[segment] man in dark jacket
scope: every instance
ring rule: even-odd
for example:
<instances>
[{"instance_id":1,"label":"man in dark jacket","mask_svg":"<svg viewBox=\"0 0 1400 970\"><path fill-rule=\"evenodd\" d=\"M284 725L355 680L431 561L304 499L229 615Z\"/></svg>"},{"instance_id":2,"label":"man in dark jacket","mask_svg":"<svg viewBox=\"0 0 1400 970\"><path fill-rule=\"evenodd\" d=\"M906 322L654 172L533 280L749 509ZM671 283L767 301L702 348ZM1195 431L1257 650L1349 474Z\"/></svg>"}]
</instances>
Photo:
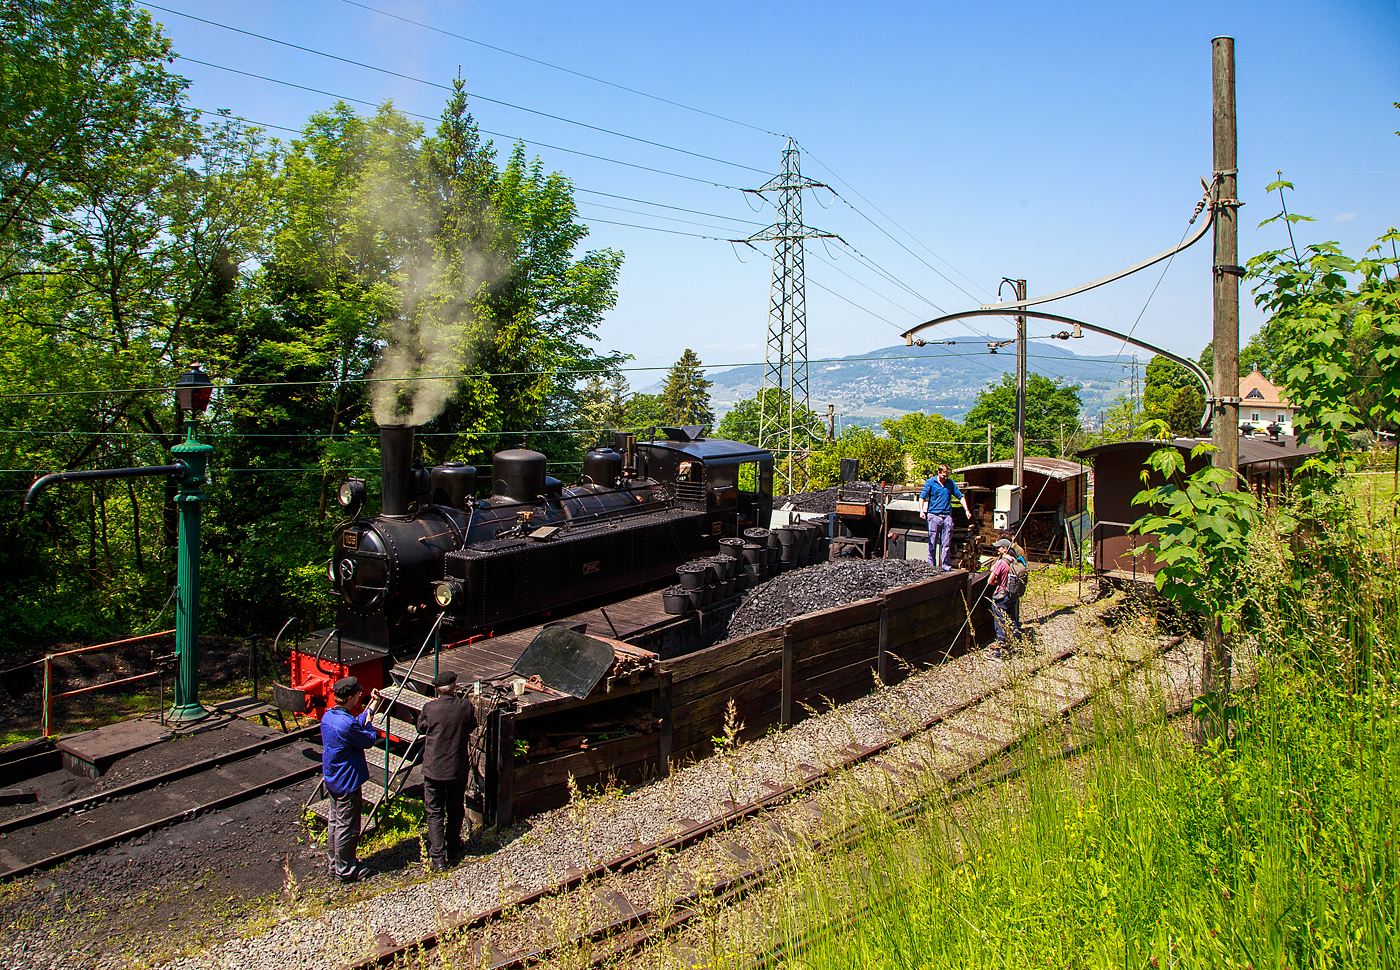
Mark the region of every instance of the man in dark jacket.
<instances>
[{"instance_id":1,"label":"man in dark jacket","mask_svg":"<svg viewBox=\"0 0 1400 970\"><path fill-rule=\"evenodd\" d=\"M369 777L364 751L378 740L378 732L369 725L370 711L366 707L362 718L353 714L364 693L354 676L337 680L333 687L336 704L322 717L321 728L323 748L323 778L331 803L328 822L328 862L331 875L346 883L358 881L372 874L373 870L359 864L357 854L361 825L360 788Z\"/></svg>"},{"instance_id":2,"label":"man in dark jacket","mask_svg":"<svg viewBox=\"0 0 1400 970\"><path fill-rule=\"evenodd\" d=\"M470 773L470 739L477 722L471 698L457 696L455 692L456 672L447 671L438 675L433 681L438 696L424 705L417 720L417 729L425 739L423 767L425 808L427 821L430 865L435 872L447 869L449 856L456 857L461 851L461 837L465 811L465 791Z\"/></svg>"}]
</instances>

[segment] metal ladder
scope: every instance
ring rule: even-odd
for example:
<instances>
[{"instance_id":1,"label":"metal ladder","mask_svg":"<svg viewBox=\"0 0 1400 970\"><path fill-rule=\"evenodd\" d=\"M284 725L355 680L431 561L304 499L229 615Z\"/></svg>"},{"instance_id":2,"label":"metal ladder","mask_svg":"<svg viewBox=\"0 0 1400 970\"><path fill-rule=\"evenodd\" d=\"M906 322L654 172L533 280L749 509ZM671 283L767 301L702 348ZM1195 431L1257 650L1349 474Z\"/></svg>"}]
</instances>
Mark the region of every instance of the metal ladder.
<instances>
[{"instance_id":1,"label":"metal ladder","mask_svg":"<svg viewBox=\"0 0 1400 970\"><path fill-rule=\"evenodd\" d=\"M381 819L381 811L401 793L412 769L421 763L424 747L423 740L416 728L417 715L430 699L409 689L399 690L395 687L386 687L371 705L370 725L382 734L380 742L365 751L370 776L361 790L361 836L376 829ZM323 778L308 800L306 808L323 821L328 822L331 802Z\"/></svg>"}]
</instances>

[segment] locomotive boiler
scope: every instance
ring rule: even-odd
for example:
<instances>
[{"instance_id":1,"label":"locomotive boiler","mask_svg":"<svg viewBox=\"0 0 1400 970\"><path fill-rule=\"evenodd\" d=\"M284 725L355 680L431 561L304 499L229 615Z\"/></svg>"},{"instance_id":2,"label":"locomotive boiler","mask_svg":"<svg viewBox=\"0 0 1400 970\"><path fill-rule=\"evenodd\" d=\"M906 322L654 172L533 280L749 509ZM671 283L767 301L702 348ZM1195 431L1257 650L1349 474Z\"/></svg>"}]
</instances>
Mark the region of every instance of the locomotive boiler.
<instances>
[{"instance_id":1,"label":"locomotive boiler","mask_svg":"<svg viewBox=\"0 0 1400 970\"><path fill-rule=\"evenodd\" d=\"M327 574L339 598L336 627L316 632L293 652L291 688L277 687L279 706L316 715L325 710L334 680L353 673L366 688L384 686L391 664L413 656L435 628L443 643L498 633L628 597L672 582L675 566L717 547L717 540L767 522L772 502L773 454L745 443L706 438L699 427L661 429L664 437L641 441L633 434L617 434L613 447L596 448L585 455L580 483L569 488L546 474L546 456L523 448L497 452L490 468L490 497L478 498L478 470L457 461L429 467L414 456L414 427L380 427L381 473L380 514L360 514L368 497L363 481L342 482L336 497L350 517L335 530Z\"/></svg>"}]
</instances>

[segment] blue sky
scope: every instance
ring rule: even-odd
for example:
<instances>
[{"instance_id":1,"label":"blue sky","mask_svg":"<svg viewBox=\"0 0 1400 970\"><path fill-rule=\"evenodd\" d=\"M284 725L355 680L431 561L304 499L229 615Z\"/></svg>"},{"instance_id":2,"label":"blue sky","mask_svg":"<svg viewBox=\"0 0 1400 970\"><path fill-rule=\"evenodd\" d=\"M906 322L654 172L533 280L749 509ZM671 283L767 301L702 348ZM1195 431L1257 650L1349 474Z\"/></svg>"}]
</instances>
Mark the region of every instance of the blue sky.
<instances>
[{"instance_id":1,"label":"blue sky","mask_svg":"<svg viewBox=\"0 0 1400 970\"><path fill-rule=\"evenodd\" d=\"M1400 110L1400 12L1395 1L1294 2L785 4L533 3L362 0L371 7L655 96L643 97L372 12L342 0L245 0L237 4L163 0L161 6L437 83L462 73L470 93L721 160L712 161L476 99L471 109L484 130L551 145L527 149L574 180L590 246L611 246L626 253L618 305L602 327L602 345L634 354L638 366L665 366L691 346L708 365L762 360L771 273L769 256L730 243L634 228L641 225L724 239L745 236L770 224L774 211L735 189L757 186L777 169L786 134L803 146L802 171L841 193L812 192L804 200L804 221L849 243L812 244L807 257L809 352L812 358L858 353L899 342L899 331L935 315L992 301L1002 276L1026 277L1032 295L1083 283L1179 241L1210 169L1210 39L1221 34L1236 37L1242 258L1286 243L1279 226L1254 227L1278 208L1262 191L1278 169L1298 187L1289 209L1318 218L1300 230L1300 242L1335 239L1353 256L1400 218ZM151 8L184 56L436 117L446 94L437 88L290 49ZM1210 252L1207 240L1162 268L1046 308L1126 331L1194 358L1210 336ZM191 79L190 104L296 130L333 99L182 60L174 68ZM1117 342L1089 337L1071 347L1078 353L1116 353ZM1262 320L1242 292L1242 333L1247 337ZM979 326L950 326L949 337L966 337ZM638 371L632 385L645 387L656 375ZM665 104L659 97L730 119Z\"/></svg>"}]
</instances>

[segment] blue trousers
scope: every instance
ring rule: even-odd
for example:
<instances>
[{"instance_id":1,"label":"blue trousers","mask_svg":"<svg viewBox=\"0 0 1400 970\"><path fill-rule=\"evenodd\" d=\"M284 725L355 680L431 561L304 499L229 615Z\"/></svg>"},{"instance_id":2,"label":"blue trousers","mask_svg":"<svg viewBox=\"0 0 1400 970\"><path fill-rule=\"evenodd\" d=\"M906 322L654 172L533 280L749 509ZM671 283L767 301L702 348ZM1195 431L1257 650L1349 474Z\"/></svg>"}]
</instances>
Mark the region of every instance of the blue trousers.
<instances>
[{"instance_id":1,"label":"blue trousers","mask_svg":"<svg viewBox=\"0 0 1400 970\"><path fill-rule=\"evenodd\" d=\"M951 571L951 542L953 531L953 522L951 513L927 513L928 534L928 562L943 571ZM935 552L935 549L941 550L941 554Z\"/></svg>"}]
</instances>

